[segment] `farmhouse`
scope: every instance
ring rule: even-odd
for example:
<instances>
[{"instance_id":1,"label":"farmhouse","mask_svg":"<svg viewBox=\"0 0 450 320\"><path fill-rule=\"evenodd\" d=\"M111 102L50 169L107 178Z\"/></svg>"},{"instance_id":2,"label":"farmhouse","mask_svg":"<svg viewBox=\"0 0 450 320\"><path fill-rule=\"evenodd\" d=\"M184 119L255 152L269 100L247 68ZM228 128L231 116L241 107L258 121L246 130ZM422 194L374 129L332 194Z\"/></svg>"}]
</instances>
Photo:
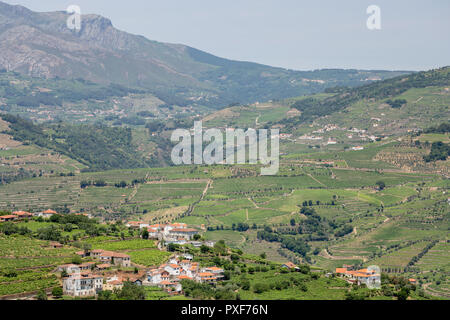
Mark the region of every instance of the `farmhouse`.
<instances>
[{"instance_id":1,"label":"farmhouse","mask_svg":"<svg viewBox=\"0 0 450 320\"><path fill-rule=\"evenodd\" d=\"M16 211L11 214L18 216L17 217L20 219L24 219L33 217L33 214L28 212L22 211Z\"/></svg>"},{"instance_id":2,"label":"farmhouse","mask_svg":"<svg viewBox=\"0 0 450 320\"><path fill-rule=\"evenodd\" d=\"M149 227L149 224L145 222L141 221L131 221L126 224L127 228L128 227L141 229Z\"/></svg>"},{"instance_id":3,"label":"farmhouse","mask_svg":"<svg viewBox=\"0 0 450 320\"><path fill-rule=\"evenodd\" d=\"M57 242L51 242L50 244L50 248L51 247L56 249L57 248L62 248L63 246L61 243Z\"/></svg>"},{"instance_id":4,"label":"farmhouse","mask_svg":"<svg viewBox=\"0 0 450 320\"><path fill-rule=\"evenodd\" d=\"M86 262L84 263L79 265L79 268L83 271L90 270L95 267L95 262Z\"/></svg>"},{"instance_id":5,"label":"farmhouse","mask_svg":"<svg viewBox=\"0 0 450 320\"><path fill-rule=\"evenodd\" d=\"M214 282L217 280L217 276L214 274L210 272L200 272L195 276L195 280L201 283L205 283Z\"/></svg>"},{"instance_id":6,"label":"farmhouse","mask_svg":"<svg viewBox=\"0 0 450 320\"><path fill-rule=\"evenodd\" d=\"M113 291L117 289L119 290L123 288L123 282L120 280L116 279L108 281L109 280L107 280L103 287L103 290L106 290Z\"/></svg>"},{"instance_id":7,"label":"farmhouse","mask_svg":"<svg viewBox=\"0 0 450 320\"><path fill-rule=\"evenodd\" d=\"M183 223L175 223L171 224L156 224L147 226L147 230L149 234L149 238L152 239L164 240L168 244L172 243L182 245L188 243L185 241L190 241L194 236L200 232L197 229L187 228L187 225ZM127 223L132 225L132 222Z\"/></svg>"},{"instance_id":8,"label":"farmhouse","mask_svg":"<svg viewBox=\"0 0 450 320\"><path fill-rule=\"evenodd\" d=\"M381 281L381 275L376 273L374 270L363 269L351 271L345 267L343 268L336 268L335 273L343 277L347 278L347 281L351 283L355 283L359 285L365 284L366 286L375 285Z\"/></svg>"},{"instance_id":9,"label":"farmhouse","mask_svg":"<svg viewBox=\"0 0 450 320\"><path fill-rule=\"evenodd\" d=\"M101 261L101 265L109 264L110 266L113 265L125 267L129 267L131 264L131 260L129 255L124 254L110 251L106 251L101 249L94 249L96 250L79 251L75 253L82 257L92 257Z\"/></svg>"},{"instance_id":10,"label":"farmhouse","mask_svg":"<svg viewBox=\"0 0 450 320\"><path fill-rule=\"evenodd\" d=\"M284 268L293 269L298 269L298 268L295 264L291 262L288 262L284 264L280 267Z\"/></svg>"},{"instance_id":11,"label":"farmhouse","mask_svg":"<svg viewBox=\"0 0 450 320\"><path fill-rule=\"evenodd\" d=\"M81 270L78 265L72 264L64 264L66 265L57 266L59 267L55 270L59 272L65 271L68 274L80 273Z\"/></svg>"},{"instance_id":12,"label":"farmhouse","mask_svg":"<svg viewBox=\"0 0 450 320\"><path fill-rule=\"evenodd\" d=\"M63 279L63 293L66 295L77 297L95 296L99 291L103 290L103 277L101 276L88 273L83 274L77 274Z\"/></svg>"},{"instance_id":13,"label":"farmhouse","mask_svg":"<svg viewBox=\"0 0 450 320\"><path fill-rule=\"evenodd\" d=\"M125 267L129 267L131 265L131 261L130 256L122 253L120 253L109 251L104 251L99 255L99 259L104 263L109 263L113 265Z\"/></svg>"},{"instance_id":14,"label":"farmhouse","mask_svg":"<svg viewBox=\"0 0 450 320\"><path fill-rule=\"evenodd\" d=\"M3 215L5 216L0 216L0 222L14 221L18 219L18 216L14 215Z\"/></svg>"},{"instance_id":15,"label":"farmhouse","mask_svg":"<svg viewBox=\"0 0 450 320\"><path fill-rule=\"evenodd\" d=\"M219 278L223 276L221 275L225 272L224 271L222 268L216 267L208 267L203 269L205 270L203 271L213 273L215 275Z\"/></svg>"},{"instance_id":16,"label":"farmhouse","mask_svg":"<svg viewBox=\"0 0 450 320\"><path fill-rule=\"evenodd\" d=\"M57 212L53 210L49 209L42 212L39 212L35 214L36 216L45 218L49 218L53 215L57 214Z\"/></svg>"},{"instance_id":17,"label":"farmhouse","mask_svg":"<svg viewBox=\"0 0 450 320\"><path fill-rule=\"evenodd\" d=\"M194 237L193 236L199 233L198 230L190 228L174 228L169 231L170 236L175 237L181 238L186 240L190 240Z\"/></svg>"}]
</instances>

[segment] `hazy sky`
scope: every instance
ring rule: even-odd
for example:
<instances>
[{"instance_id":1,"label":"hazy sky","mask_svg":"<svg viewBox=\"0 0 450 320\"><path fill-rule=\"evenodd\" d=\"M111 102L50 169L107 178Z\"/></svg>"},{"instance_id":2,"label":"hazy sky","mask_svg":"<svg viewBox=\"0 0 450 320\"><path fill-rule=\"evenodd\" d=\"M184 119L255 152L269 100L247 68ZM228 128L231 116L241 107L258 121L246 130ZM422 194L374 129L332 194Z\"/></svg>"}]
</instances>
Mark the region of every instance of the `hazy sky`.
<instances>
[{"instance_id":1,"label":"hazy sky","mask_svg":"<svg viewBox=\"0 0 450 320\"><path fill-rule=\"evenodd\" d=\"M64 10L71 4L80 5L83 14L96 13L110 18L115 27L128 32L142 35L157 41L185 44L225 58L258 62L265 64L300 70L327 68L393 69L398 70L421 70L450 65L450 0L308 0L147 0L3 0L11 4L20 4L36 11L47 11ZM367 7L373 4L381 8L381 30L370 30L365 26L369 16L366 12Z\"/></svg>"}]
</instances>

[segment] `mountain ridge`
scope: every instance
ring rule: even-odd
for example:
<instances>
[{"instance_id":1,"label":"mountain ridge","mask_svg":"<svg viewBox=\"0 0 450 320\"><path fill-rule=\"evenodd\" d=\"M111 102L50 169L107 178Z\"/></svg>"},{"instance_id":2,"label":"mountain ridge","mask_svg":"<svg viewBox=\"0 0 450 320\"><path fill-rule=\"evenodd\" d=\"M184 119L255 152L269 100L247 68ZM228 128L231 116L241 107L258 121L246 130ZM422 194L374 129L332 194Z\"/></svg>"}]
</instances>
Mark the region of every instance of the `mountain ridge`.
<instances>
[{"instance_id":1,"label":"mountain ridge","mask_svg":"<svg viewBox=\"0 0 450 320\"><path fill-rule=\"evenodd\" d=\"M380 80L409 72L406 71L385 71L345 70L329 69L309 71L296 71L249 62L228 60L185 45L159 42L148 39L141 35L135 35L116 29L111 20L96 14L82 15L82 26L79 32L68 29L65 22L70 15L64 11L48 12L35 12L21 6L13 6L0 1L0 68L38 77L80 78L101 83L116 83L133 87L145 88L170 104L173 99L176 103L193 104L217 107L236 102L245 103L277 99L319 92L328 87L339 85L355 86L375 79Z\"/></svg>"}]
</instances>

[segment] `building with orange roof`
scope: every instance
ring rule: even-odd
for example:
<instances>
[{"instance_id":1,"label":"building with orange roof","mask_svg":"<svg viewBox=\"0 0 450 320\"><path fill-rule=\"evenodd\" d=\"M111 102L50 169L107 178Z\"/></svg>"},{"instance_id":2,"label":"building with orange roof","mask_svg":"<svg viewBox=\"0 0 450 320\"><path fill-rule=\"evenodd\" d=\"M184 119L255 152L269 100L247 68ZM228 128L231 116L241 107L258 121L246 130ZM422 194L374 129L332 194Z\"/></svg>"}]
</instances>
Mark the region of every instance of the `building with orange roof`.
<instances>
[{"instance_id":1,"label":"building with orange roof","mask_svg":"<svg viewBox=\"0 0 450 320\"><path fill-rule=\"evenodd\" d=\"M347 268L343 267L345 268L336 268L335 273L338 274L346 274L348 272Z\"/></svg>"},{"instance_id":2,"label":"building with orange roof","mask_svg":"<svg viewBox=\"0 0 450 320\"><path fill-rule=\"evenodd\" d=\"M199 282L202 283L207 283L214 282L217 280L217 276L214 274L210 272L201 272L197 274L194 279Z\"/></svg>"},{"instance_id":3,"label":"building with orange roof","mask_svg":"<svg viewBox=\"0 0 450 320\"><path fill-rule=\"evenodd\" d=\"M96 265L96 269L99 270L105 270L110 268L111 266L111 264L107 263L103 263L105 264L100 264Z\"/></svg>"},{"instance_id":4,"label":"building with orange roof","mask_svg":"<svg viewBox=\"0 0 450 320\"><path fill-rule=\"evenodd\" d=\"M131 266L131 259L129 255L122 253L115 252L109 251L104 251L100 253L99 258L103 263L109 263L112 265L118 265L123 267L127 267Z\"/></svg>"},{"instance_id":5,"label":"building with orange roof","mask_svg":"<svg viewBox=\"0 0 450 320\"><path fill-rule=\"evenodd\" d=\"M381 275L377 273L373 270L369 270L365 268L358 270L349 270L346 268L336 268L335 273L339 275L347 278L349 282L353 283L357 283L359 285L364 284L370 288L378 287L381 283Z\"/></svg>"},{"instance_id":6,"label":"building with orange roof","mask_svg":"<svg viewBox=\"0 0 450 320\"><path fill-rule=\"evenodd\" d=\"M58 214L56 211L49 209L45 210L46 211L36 213L35 216L41 217L44 218L49 218L53 215Z\"/></svg>"},{"instance_id":7,"label":"building with orange roof","mask_svg":"<svg viewBox=\"0 0 450 320\"><path fill-rule=\"evenodd\" d=\"M29 212L23 211L16 211L11 214L14 215L18 216L18 218L29 218L33 217L33 214Z\"/></svg>"},{"instance_id":8,"label":"building with orange roof","mask_svg":"<svg viewBox=\"0 0 450 320\"><path fill-rule=\"evenodd\" d=\"M213 266L215 267L209 267L202 269L206 272L209 272L215 274L216 276L220 275L224 273L224 269L217 267Z\"/></svg>"},{"instance_id":9,"label":"building with orange roof","mask_svg":"<svg viewBox=\"0 0 450 320\"><path fill-rule=\"evenodd\" d=\"M280 267L285 268L292 269L296 269L298 268L295 264L291 262L286 262L288 263L285 263Z\"/></svg>"},{"instance_id":10,"label":"building with orange roof","mask_svg":"<svg viewBox=\"0 0 450 320\"><path fill-rule=\"evenodd\" d=\"M14 215L2 215L4 216L0 216L0 222L3 222L14 221L18 219L18 216Z\"/></svg>"},{"instance_id":11,"label":"building with orange roof","mask_svg":"<svg viewBox=\"0 0 450 320\"><path fill-rule=\"evenodd\" d=\"M123 283L121 280L117 279L115 280L106 281L106 282L103 286L103 290L108 290L110 291L119 290L123 288Z\"/></svg>"},{"instance_id":12,"label":"building with orange roof","mask_svg":"<svg viewBox=\"0 0 450 320\"><path fill-rule=\"evenodd\" d=\"M180 283L176 281L163 281L159 283L158 286L166 291L171 292L180 292L182 291L182 287Z\"/></svg>"}]
</instances>

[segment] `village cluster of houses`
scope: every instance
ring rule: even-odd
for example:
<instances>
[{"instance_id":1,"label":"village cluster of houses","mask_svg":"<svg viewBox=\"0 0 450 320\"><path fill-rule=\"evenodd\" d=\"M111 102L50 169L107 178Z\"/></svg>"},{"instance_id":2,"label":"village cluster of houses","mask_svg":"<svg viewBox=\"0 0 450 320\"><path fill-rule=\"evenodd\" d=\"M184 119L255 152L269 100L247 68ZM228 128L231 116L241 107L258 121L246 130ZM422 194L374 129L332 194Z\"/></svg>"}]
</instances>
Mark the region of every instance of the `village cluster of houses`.
<instances>
[{"instance_id":1,"label":"village cluster of houses","mask_svg":"<svg viewBox=\"0 0 450 320\"><path fill-rule=\"evenodd\" d=\"M150 285L157 286L169 292L176 292L178 293L182 291L182 287L180 282L184 279L204 283L210 283L215 282L223 278L224 269L215 266L211 267L200 268L198 262L192 262L192 256L188 254L184 255L175 257L169 260L169 262L147 272L147 278L143 285Z\"/></svg>"},{"instance_id":2,"label":"village cluster of houses","mask_svg":"<svg viewBox=\"0 0 450 320\"><path fill-rule=\"evenodd\" d=\"M56 211L49 209L48 210L32 213L24 211L15 211L11 213L13 214L0 216L0 222L15 221L26 219L34 217L41 217L47 219L56 214L58 214ZM88 214L83 214L79 213L75 215L83 215L88 217L90 218L92 217Z\"/></svg>"},{"instance_id":3,"label":"village cluster of houses","mask_svg":"<svg viewBox=\"0 0 450 320\"><path fill-rule=\"evenodd\" d=\"M63 294L76 297L88 297L97 295L101 290L110 290L121 289L125 281L128 281L138 285L158 287L172 294L178 294L182 292L181 280L186 279L202 283L209 283L217 281L223 278L224 269L216 267L208 267L200 268L198 263L192 261L193 256L189 254L173 257L168 262L146 272L130 273L124 273L117 270L108 276L97 274L101 271L105 271L113 266L130 266L131 262L130 257L124 254L102 250L91 250L87 256L85 252L79 254L83 256L95 257L100 263L92 262L86 262L78 265L72 264L60 265L56 271L66 273L66 277L63 278Z\"/></svg>"},{"instance_id":4,"label":"village cluster of houses","mask_svg":"<svg viewBox=\"0 0 450 320\"><path fill-rule=\"evenodd\" d=\"M376 141L379 137L372 135L368 135L366 130L362 129L354 128L348 130L347 128L341 128L336 125L331 124L327 124L324 128L319 129L312 132L313 135L306 135L308 134L303 135L298 138L300 140L322 140L325 138L322 136L318 136L314 135L315 134L321 134L332 131L337 130L347 131L351 133L346 135L348 139L353 139L354 135L352 134L357 134L359 139L366 140ZM335 139L330 137L327 142L322 143L325 145L335 145L339 142ZM357 146L351 149L355 151L363 150L364 148L360 146ZM380 122L382 120L378 118L372 118L372 120ZM374 124L374 128L378 126L378 124Z\"/></svg>"}]
</instances>

